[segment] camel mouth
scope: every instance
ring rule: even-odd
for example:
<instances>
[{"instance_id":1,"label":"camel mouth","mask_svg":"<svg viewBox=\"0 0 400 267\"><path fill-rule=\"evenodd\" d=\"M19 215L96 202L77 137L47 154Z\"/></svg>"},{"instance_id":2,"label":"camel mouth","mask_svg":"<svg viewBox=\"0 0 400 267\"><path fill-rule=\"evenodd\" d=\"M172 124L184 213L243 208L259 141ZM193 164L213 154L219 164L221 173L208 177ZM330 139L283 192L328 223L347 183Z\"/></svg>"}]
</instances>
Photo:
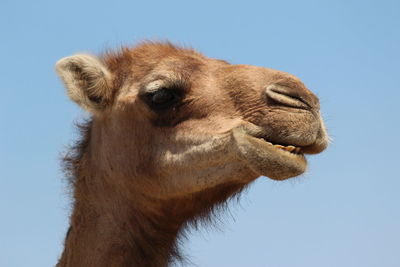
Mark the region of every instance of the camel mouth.
<instances>
[{"instance_id":1,"label":"camel mouth","mask_svg":"<svg viewBox=\"0 0 400 267\"><path fill-rule=\"evenodd\" d=\"M299 155L303 155L304 153L302 147L297 146L293 145L287 145L274 143L269 141L266 138L262 137L256 137L255 135L255 137L263 140L267 145L271 145L275 148L292 154Z\"/></svg>"},{"instance_id":2,"label":"camel mouth","mask_svg":"<svg viewBox=\"0 0 400 267\"><path fill-rule=\"evenodd\" d=\"M275 180L283 180L303 174L307 168L307 162L303 152L302 147L291 145L275 144L261 137L256 136L250 133L243 127L238 127L233 130L233 135L236 141L239 156L250 168L261 176L265 176Z\"/></svg>"}]
</instances>

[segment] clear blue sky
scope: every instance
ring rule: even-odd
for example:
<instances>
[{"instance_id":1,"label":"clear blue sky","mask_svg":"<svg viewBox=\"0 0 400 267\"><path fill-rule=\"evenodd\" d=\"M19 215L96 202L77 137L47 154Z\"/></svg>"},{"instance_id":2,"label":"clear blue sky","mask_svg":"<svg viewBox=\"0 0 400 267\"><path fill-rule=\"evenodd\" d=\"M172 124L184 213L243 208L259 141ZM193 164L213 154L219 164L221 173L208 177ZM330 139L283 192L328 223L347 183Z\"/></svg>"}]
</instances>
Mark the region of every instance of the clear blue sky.
<instances>
[{"instance_id":1,"label":"clear blue sky","mask_svg":"<svg viewBox=\"0 0 400 267\"><path fill-rule=\"evenodd\" d=\"M65 97L64 90L54 72L54 64L59 58L82 51L98 52L124 44L131 44L144 39L168 39L178 44L190 45L207 55L238 63L266 66L298 75L320 98L324 117L334 142L324 154L310 158L310 171L297 179L279 183L261 177L243 196L240 205L231 205L231 213L223 216L222 231L206 229L194 233L184 245L193 262L201 267L246 266L291 267L400 267L400 109L400 1L210 1L107 1L1 0L0 6L0 234L0 267L34 267L53 266L60 254L70 212L69 201L59 164L59 157L76 136L73 123L86 115Z\"/></svg>"}]
</instances>

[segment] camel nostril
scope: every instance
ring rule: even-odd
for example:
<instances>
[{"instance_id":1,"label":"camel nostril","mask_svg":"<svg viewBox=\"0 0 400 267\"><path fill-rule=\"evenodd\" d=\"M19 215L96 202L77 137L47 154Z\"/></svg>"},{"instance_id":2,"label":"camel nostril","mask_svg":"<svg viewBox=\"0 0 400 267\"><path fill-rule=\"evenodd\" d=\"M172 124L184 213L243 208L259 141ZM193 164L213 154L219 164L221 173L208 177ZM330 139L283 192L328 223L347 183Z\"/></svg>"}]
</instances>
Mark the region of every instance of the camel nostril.
<instances>
[{"instance_id":1,"label":"camel nostril","mask_svg":"<svg viewBox=\"0 0 400 267\"><path fill-rule=\"evenodd\" d=\"M283 106L293 107L294 108L307 109L311 110L316 108L312 100L307 100L303 95L296 91L285 86L278 85L274 84L267 87L265 91L266 97L272 100L276 103Z\"/></svg>"},{"instance_id":2,"label":"camel nostril","mask_svg":"<svg viewBox=\"0 0 400 267\"><path fill-rule=\"evenodd\" d=\"M291 107L307 109L308 109L312 107L297 94L295 94L284 87L283 86L271 85L266 88L265 92L266 96L274 101L278 104L285 106L289 106Z\"/></svg>"}]
</instances>

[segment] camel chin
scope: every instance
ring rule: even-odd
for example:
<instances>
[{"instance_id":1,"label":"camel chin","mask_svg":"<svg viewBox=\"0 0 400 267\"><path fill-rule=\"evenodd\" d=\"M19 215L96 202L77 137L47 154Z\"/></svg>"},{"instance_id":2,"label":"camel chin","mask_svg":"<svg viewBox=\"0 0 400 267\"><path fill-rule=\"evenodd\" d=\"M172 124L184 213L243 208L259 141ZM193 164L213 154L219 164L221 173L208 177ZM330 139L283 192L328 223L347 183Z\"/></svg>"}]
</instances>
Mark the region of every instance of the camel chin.
<instances>
[{"instance_id":1,"label":"camel chin","mask_svg":"<svg viewBox=\"0 0 400 267\"><path fill-rule=\"evenodd\" d=\"M234 139L236 143L238 155L245 163L250 168L261 176L265 176L274 180L283 180L303 174L307 168L307 161L303 154L300 153L300 148L292 146L273 145L273 144L261 138L255 137L245 131L243 127L238 127L232 130Z\"/></svg>"}]
</instances>

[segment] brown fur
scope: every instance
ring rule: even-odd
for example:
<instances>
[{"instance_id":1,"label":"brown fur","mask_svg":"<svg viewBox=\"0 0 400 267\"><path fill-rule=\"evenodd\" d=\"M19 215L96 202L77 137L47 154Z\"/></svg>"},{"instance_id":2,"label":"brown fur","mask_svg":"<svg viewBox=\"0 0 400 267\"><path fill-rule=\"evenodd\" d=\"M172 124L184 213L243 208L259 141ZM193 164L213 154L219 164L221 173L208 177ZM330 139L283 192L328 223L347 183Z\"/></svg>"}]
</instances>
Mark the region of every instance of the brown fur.
<instances>
[{"instance_id":1,"label":"brown fur","mask_svg":"<svg viewBox=\"0 0 400 267\"><path fill-rule=\"evenodd\" d=\"M57 266L166 266L176 259L181 259L177 247L178 238L189 224L195 224L200 219L207 220L208 215L242 190L252 181L263 174L277 180L284 179L303 173L305 166L305 158L277 149L262 139L275 143L299 146L307 153L320 153L327 145L327 136L320 116L318 99L294 76L274 70L244 65L231 65L227 62L208 58L193 50L180 48L168 43L144 43L134 48L123 48L118 52L108 52L100 60L90 56L77 56L61 60L57 65L57 70L64 82L72 99L93 114L92 120L81 126L82 138L65 158L64 162L73 190L73 211L70 228L65 241L65 249ZM182 96L181 102L167 111L155 111L146 104L146 94L163 87L176 89ZM100 81L101 86L94 86Z\"/></svg>"}]
</instances>

